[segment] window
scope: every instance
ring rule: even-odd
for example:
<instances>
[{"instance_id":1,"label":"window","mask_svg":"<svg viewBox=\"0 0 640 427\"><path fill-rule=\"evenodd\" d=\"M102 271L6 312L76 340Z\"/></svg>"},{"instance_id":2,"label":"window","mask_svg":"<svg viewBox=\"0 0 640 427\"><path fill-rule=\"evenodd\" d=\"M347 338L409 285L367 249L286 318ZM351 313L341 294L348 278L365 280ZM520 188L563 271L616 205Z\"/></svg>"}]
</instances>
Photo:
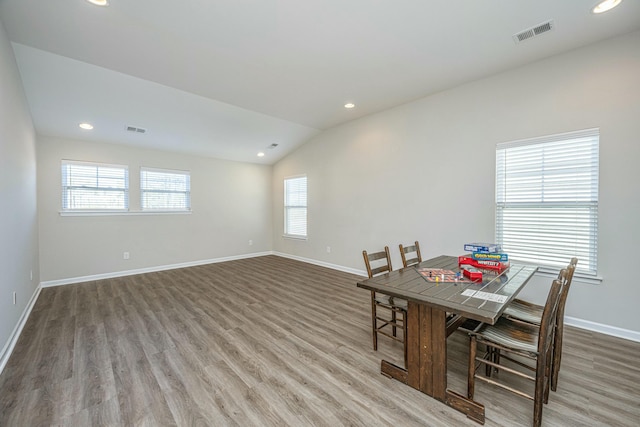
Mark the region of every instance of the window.
<instances>
[{"instance_id":1,"label":"window","mask_svg":"<svg viewBox=\"0 0 640 427\"><path fill-rule=\"evenodd\" d=\"M141 206L142 210L175 211L189 211L191 207L190 200L190 173L183 171L174 171L146 168L141 168L140 174Z\"/></svg>"},{"instance_id":2,"label":"window","mask_svg":"<svg viewBox=\"0 0 640 427\"><path fill-rule=\"evenodd\" d=\"M289 178L284 180L284 232L286 236L301 237L307 237L307 176L300 177Z\"/></svg>"},{"instance_id":3,"label":"window","mask_svg":"<svg viewBox=\"0 0 640 427\"><path fill-rule=\"evenodd\" d=\"M124 166L84 162L62 161L62 211L89 211L96 210L125 211L129 208L128 185L128 168Z\"/></svg>"},{"instance_id":4,"label":"window","mask_svg":"<svg viewBox=\"0 0 640 427\"><path fill-rule=\"evenodd\" d=\"M587 274L595 275L597 271L598 203L599 129L587 130L521 141L498 144L496 151L496 239L511 259L557 268L563 268L571 257L576 256L579 260L578 267Z\"/></svg>"}]
</instances>

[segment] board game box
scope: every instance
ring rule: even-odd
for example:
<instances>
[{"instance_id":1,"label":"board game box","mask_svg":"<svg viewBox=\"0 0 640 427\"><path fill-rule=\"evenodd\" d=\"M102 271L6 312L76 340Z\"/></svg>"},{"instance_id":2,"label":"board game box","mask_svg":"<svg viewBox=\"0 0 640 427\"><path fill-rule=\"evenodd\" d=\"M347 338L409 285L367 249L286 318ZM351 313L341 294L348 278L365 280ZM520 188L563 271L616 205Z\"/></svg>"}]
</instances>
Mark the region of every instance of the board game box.
<instances>
[{"instance_id":1,"label":"board game box","mask_svg":"<svg viewBox=\"0 0 640 427\"><path fill-rule=\"evenodd\" d=\"M508 269L510 267L508 262L504 262L489 260L477 260L470 256L465 255L458 258L458 262L459 266L465 265L469 265L476 268L487 269L495 271L499 274Z\"/></svg>"},{"instance_id":2,"label":"board game box","mask_svg":"<svg viewBox=\"0 0 640 427\"><path fill-rule=\"evenodd\" d=\"M478 242L476 243L466 243L464 246L464 250L468 252L481 252L490 253L501 252L501 245L493 243L488 243Z\"/></svg>"},{"instance_id":3,"label":"board game box","mask_svg":"<svg viewBox=\"0 0 640 427\"><path fill-rule=\"evenodd\" d=\"M477 252L472 252L471 257L477 260L489 260L494 261L507 262L508 260L508 256L506 253L502 253L496 252L497 253Z\"/></svg>"},{"instance_id":4,"label":"board game box","mask_svg":"<svg viewBox=\"0 0 640 427\"><path fill-rule=\"evenodd\" d=\"M476 282L482 282L483 278L483 272L474 267L467 266L467 267L462 268L463 275L471 280L471 281Z\"/></svg>"}]
</instances>

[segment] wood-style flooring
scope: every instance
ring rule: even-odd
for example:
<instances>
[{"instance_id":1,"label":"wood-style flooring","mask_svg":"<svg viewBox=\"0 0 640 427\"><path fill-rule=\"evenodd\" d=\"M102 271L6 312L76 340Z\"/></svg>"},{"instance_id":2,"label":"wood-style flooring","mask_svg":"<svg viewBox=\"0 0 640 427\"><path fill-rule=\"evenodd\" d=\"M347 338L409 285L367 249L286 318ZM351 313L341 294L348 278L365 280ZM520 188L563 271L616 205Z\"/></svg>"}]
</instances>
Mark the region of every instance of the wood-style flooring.
<instances>
[{"instance_id":1,"label":"wood-style flooring","mask_svg":"<svg viewBox=\"0 0 640 427\"><path fill-rule=\"evenodd\" d=\"M477 426L458 412L409 387L380 375L381 358L402 365L402 345L381 336L378 352L372 351L369 292L356 287L357 276L276 256L255 258L43 289L0 380L0 426L434 426ZM640 344L566 326L563 362L557 393L552 393L543 413L543 426L640 426ZM534 403L481 382L476 389L476 399L486 405L486 426L529 426ZM467 337L455 332L449 339L449 387L461 393L465 392Z\"/></svg>"}]
</instances>

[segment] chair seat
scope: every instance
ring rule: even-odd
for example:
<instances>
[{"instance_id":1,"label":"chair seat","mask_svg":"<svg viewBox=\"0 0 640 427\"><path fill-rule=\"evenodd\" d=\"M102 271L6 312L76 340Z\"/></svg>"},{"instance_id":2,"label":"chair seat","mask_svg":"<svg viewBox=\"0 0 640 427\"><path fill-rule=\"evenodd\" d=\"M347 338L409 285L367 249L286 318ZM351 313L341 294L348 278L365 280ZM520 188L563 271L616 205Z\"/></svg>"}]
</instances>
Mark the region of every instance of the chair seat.
<instances>
[{"instance_id":1,"label":"chair seat","mask_svg":"<svg viewBox=\"0 0 640 427\"><path fill-rule=\"evenodd\" d=\"M471 334L476 336L479 341L489 341L498 345L525 352L534 355L538 355L538 344L539 328L535 326L512 321L506 318L500 318L495 325L491 325L485 324Z\"/></svg>"},{"instance_id":2,"label":"chair seat","mask_svg":"<svg viewBox=\"0 0 640 427\"><path fill-rule=\"evenodd\" d=\"M378 293L376 292L375 301L381 304L397 307L406 310L408 306L407 300Z\"/></svg>"},{"instance_id":3,"label":"chair seat","mask_svg":"<svg viewBox=\"0 0 640 427\"><path fill-rule=\"evenodd\" d=\"M523 300L516 299L510 303L504 311L503 316L510 317L535 325L539 325L543 314L544 307L522 301Z\"/></svg>"}]
</instances>

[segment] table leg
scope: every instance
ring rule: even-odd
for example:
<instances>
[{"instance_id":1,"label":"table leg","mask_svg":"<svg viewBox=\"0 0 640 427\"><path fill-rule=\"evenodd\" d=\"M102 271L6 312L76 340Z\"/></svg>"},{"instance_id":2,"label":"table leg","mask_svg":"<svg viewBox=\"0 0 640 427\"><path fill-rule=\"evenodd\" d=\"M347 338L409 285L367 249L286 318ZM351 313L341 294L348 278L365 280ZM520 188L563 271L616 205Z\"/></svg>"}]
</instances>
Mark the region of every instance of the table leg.
<instances>
[{"instance_id":1,"label":"table leg","mask_svg":"<svg viewBox=\"0 0 640 427\"><path fill-rule=\"evenodd\" d=\"M411 306L408 310L408 360L407 369L408 373L407 384L439 400L444 400L446 388L447 357L446 344L446 317L445 312L426 305L409 302Z\"/></svg>"},{"instance_id":2,"label":"table leg","mask_svg":"<svg viewBox=\"0 0 640 427\"><path fill-rule=\"evenodd\" d=\"M446 312L430 306L409 301L407 316L407 326L408 330L407 341L407 365L405 369L383 360L381 364L381 372L385 375L407 384L464 413L470 418L484 425L484 406L478 403L447 389L447 341Z\"/></svg>"}]
</instances>

